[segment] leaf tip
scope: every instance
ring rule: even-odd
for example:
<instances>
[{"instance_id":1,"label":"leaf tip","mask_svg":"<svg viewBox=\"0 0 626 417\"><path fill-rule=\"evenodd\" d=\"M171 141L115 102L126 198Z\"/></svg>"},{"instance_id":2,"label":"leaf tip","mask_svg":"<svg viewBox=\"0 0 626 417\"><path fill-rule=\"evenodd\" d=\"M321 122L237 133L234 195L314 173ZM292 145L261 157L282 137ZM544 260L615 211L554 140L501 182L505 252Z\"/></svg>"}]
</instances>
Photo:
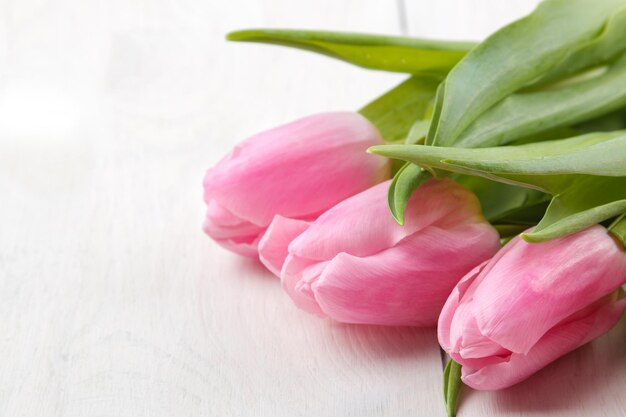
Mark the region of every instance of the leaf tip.
<instances>
[{"instance_id":1,"label":"leaf tip","mask_svg":"<svg viewBox=\"0 0 626 417\"><path fill-rule=\"evenodd\" d=\"M529 243L538 243L543 241L546 240L542 238L541 234L536 233L532 232L534 233L521 233L520 236L523 240Z\"/></svg>"},{"instance_id":2,"label":"leaf tip","mask_svg":"<svg viewBox=\"0 0 626 417\"><path fill-rule=\"evenodd\" d=\"M367 150L368 153L386 157L394 158L393 153L388 149L390 145L377 145L375 146L369 147Z\"/></svg>"},{"instance_id":3,"label":"leaf tip","mask_svg":"<svg viewBox=\"0 0 626 417\"><path fill-rule=\"evenodd\" d=\"M250 34L250 30L236 30L238 31L233 31L228 33L225 35L225 39L229 41L244 41L248 38Z\"/></svg>"},{"instance_id":4,"label":"leaf tip","mask_svg":"<svg viewBox=\"0 0 626 417\"><path fill-rule=\"evenodd\" d=\"M390 207L390 211L392 216L398 225L403 226L404 226L404 218L403 214L399 213L396 213L394 209L393 211Z\"/></svg>"}]
</instances>

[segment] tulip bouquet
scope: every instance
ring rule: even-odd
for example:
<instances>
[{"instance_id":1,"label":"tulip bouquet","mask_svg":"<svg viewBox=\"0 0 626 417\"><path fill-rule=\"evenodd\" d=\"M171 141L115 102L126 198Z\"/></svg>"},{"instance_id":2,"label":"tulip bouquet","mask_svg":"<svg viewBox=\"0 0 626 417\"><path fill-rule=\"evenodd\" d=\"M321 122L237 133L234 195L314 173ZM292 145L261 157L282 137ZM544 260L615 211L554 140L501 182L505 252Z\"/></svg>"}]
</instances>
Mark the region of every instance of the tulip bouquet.
<instances>
[{"instance_id":1,"label":"tulip bouquet","mask_svg":"<svg viewBox=\"0 0 626 417\"><path fill-rule=\"evenodd\" d=\"M530 15L495 32L481 43L436 41L402 37L291 30L244 30L227 35L230 40L272 43L321 53L362 67L411 74L407 80L356 112L320 113L250 137L206 173L204 187L207 210L204 231L225 248L259 260L280 279L286 294L303 310L341 322L386 325L437 326L440 345L451 358L444 372L444 392L449 415L454 414L461 381L474 389L497 390L518 383L557 358L607 332L618 322L626 307L623 286L626 282L626 8L624 0L545 0Z\"/></svg>"}]
</instances>

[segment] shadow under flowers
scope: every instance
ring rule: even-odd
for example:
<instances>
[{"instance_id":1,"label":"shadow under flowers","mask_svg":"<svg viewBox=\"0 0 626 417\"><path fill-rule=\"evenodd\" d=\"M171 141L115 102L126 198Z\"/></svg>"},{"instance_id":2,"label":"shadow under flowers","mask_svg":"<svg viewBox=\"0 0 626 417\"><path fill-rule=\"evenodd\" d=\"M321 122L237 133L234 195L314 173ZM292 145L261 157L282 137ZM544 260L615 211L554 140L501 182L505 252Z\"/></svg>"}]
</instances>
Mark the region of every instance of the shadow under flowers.
<instances>
[{"instance_id":1,"label":"shadow under flowers","mask_svg":"<svg viewBox=\"0 0 626 417\"><path fill-rule=\"evenodd\" d=\"M340 323L327 318L322 318L300 310L281 289L280 279L272 273L257 259L252 259L230 254L224 254L228 258L229 267L239 272L234 276L227 279L237 281L236 285L244 292L249 290L252 285L261 297L267 297L270 291L274 297L279 292L280 306L275 306L284 310L277 315L290 314L291 320L296 319L292 324L315 334L318 340L325 340L328 349L345 350L347 345L352 353L359 353L370 360L398 358L418 357L431 354L435 361L440 361L440 349L437 341L436 328L401 327ZM273 324L267 324L271 330Z\"/></svg>"},{"instance_id":2,"label":"shadow under flowers","mask_svg":"<svg viewBox=\"0 0 626 417\"><path fill-rule=\"evenodd\" d=\"M358 351L374 360L378 358L405 358L427 356L432 356L434 360L440 360L440 352L435 328L397 327L338 323L326 318L325 323L327 328L326 333L340 346L350 344L354 350Z\"/></svg>"},{"instance_id":3,"label":"shadow under flowers","mask_svg":"<svg viewBox=\"0 0 626 417\"><path fill-rule=\"evenodd\" d=\"M506 416L550 413L551 416L570 415L572 410L588 410L583 415L602 415L619 417L626 416L626 398L623 394L626 384L626 316L609 333L557 360L528 379L510 388L495 392L482 392L465 389L458 415L463 417L463 410L473 409L477 410L486 408L496 410ZM601 408L602 414L596 413Z\"/></svg>"}]
</instances>

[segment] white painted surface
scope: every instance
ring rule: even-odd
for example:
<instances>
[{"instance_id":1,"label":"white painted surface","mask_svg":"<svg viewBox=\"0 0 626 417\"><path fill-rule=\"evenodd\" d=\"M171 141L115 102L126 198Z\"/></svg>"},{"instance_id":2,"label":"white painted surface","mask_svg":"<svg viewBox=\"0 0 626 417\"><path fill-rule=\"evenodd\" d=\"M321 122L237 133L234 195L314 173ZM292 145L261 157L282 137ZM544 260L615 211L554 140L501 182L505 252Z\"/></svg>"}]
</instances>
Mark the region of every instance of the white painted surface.
<instances>
[{"instance_id":1,"label":"white painted surface","mask_svg":"<svg viewBox=\"0 0 626 417\"><path fill-rule=\"evenodd\" d=\"M357 108L404 77L359 69L324 58L270 46L227 44L222 37L229 30L251 26L300 27L401 33L397 3L377 0L236 0L232 1L168 0L111 0L107 2L76 0L0 0L0 383L0 416L443 416L440 355L433 330L343 326L312 317L296 309L282 292L276 280L259 266L225 252L199 232L203 214L200 186L204 169L217 161L234 143L256 131L316 111ZM547 409L564 416L624 416L624 348L624 325L609 336L569 356L524 385L498 394L474 393L467 394L460 416L541 415ZM481 37L496 26L528 10L533 1L519 1L488 18L466 19L465 13L484 16L486 1L405 2L409 33L445 37ZM562 398L569 392L576 394L570 404Z\"/></svg>"}]
</instances>

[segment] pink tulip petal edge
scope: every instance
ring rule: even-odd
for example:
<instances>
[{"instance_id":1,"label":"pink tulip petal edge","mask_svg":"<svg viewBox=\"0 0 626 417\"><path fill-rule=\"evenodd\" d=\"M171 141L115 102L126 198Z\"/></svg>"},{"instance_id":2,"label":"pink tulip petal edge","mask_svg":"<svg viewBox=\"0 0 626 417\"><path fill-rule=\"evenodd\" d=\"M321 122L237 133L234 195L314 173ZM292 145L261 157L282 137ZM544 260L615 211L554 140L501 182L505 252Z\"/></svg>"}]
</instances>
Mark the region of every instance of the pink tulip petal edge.
<instances>
[{"instance_id":1,"label":"pink tulip petal edge","mask_svg":"<svg viewBox=\"0 0 626 417\"><path fill-rule=\"evenodd\" d=\"M258 257L257 246L263 234L276 215L292 219L313 220L320 214L337 203L382 181L389 177L389 162L385 159L366 153L368 147L382 143L382 139L377 129L360 114L352 112L336 112L313 115L255 135L236 146L234 150L206 173L204 180L204 200L208 206L203 229L208 235L225 248L245 256Z\"/></svg>"},{"instance_id":2,"label":"pink tulip petal edge","mask_svg":"<svg viewBox=\"0 0 626 417\"><path fill-rule=\"evenodd\" d=\"M620 286L626 282L626 253L602 226L594 226L570 236L541 243L528 243L517 237L507 244L494 258L477 267L463 278L450 294L439 318L438 335L441 346L456 361L462 365L462 380L473 389L494 390L505 388L518 383L561 356L605 333L617 323L626 307L626 299L620 297Z\"/></svg>"},{"instance_id":3,"label":"pink tulip petal edge","mask_svg":"<svg viewBox=\"0 0 626 417\"><path fill-rule=\"evenodd\" d=\"M303 222L276 217L259 245L260 256L269 269L280 275L283 287L298 307L323 317L327 316L339 322L389 325L434 326L445 301L457 282L476 265L493 256L499 248L499 235L483 218L477 198L473 194L451 180L429 180L413 194L407 207L405 225L398 225L388 211L386 199L389 180L343 201L327 211L309 225Z\"/></svg>"}]
</instances>

